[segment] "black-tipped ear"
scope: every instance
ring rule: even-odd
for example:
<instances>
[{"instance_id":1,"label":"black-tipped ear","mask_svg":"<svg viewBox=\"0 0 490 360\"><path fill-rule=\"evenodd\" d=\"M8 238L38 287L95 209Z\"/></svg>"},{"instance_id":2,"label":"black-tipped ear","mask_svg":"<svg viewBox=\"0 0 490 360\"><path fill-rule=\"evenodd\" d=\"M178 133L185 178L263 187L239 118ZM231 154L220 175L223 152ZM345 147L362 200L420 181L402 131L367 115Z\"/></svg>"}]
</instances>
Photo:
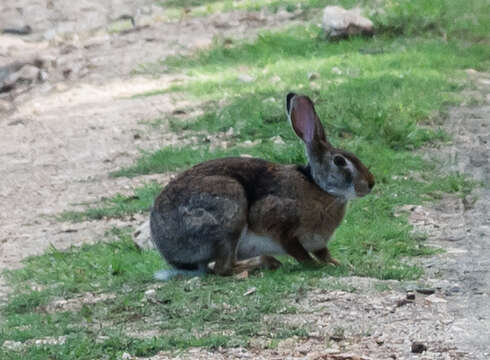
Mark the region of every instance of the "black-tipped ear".
<instances>
[{"instance_id":1,"label":"black-tipped ear","mask_svg":"<svg viewBox=\"0 0 490 360\"><path fill-rule=\"evenodd\" d=\"M291 124L297 136L303 140L307 146L311 146L312 144L322 142L326 143L327 142L323 127L315 111L313 103L309 97L300 95L296 95L295 99L290 110L290 116Z\"/></svg>"},{"instance_id":2,"label":"black-tipped ear","mask_svg":"<svg viewBox=\"0 0 490 360\"><path fill-rule=\"evenodd\" d=\"M291 103L292 99L296 96L296 94L292 92L291 92L287 94L286 99L286 111L289 116L291 108Z\"/></svg>"}]
</instances>

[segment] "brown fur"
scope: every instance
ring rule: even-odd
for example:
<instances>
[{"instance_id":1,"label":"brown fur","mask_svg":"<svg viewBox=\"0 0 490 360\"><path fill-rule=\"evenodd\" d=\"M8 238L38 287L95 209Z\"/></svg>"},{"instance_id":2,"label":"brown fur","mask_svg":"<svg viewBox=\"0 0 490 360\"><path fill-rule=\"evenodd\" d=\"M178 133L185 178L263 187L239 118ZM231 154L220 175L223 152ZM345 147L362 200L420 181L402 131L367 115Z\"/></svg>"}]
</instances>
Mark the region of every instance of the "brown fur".
<instances>
[{"instance_id":1,"label":"brown fur","mask_svg":"<svg viewBox=\"0 0 490 360\"><path fill-rule=\"evenodd\" d=\"M181 203L196 195L204 192L213 196L227 196L236 201L247 204L247 219L239 222L242 227L247 223L250 230L261 235L267 235L283 246L288 254L300 261L311 261L312 259L299 241L300 237L312 234L322 235L327 239L331 236L342 220L345 212L345 203L323 191L294 165L283 166L260 159L238 158L224 158L201 163L183 173L172 181L157 198L154 206L157 211L161 202ZM237 183L244 189L243 193L237 192Z\"/></svg>"}]
</instances>

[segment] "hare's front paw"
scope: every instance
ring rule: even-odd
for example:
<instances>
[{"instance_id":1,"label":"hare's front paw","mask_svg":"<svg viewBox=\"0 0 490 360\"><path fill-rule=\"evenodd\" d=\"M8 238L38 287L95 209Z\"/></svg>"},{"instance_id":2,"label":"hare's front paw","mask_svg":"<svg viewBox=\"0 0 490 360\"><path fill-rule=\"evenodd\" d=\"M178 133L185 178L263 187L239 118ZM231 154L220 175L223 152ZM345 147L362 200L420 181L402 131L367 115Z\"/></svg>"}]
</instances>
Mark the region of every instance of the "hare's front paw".
<instances>
[{"instance_id":1,"label":"hare's front paw","mask_svg":"<svg viewBox=\"0 0 490 360\"><path fill-rule=\"evenodd\" d=\"M320 250L313 252L314 256L321 262L327 264L329 264L335 266L340 266L341 264L338 260L332 257L328 249L329 248L325 248Z\"/></svg>"},{"instance_id":2,"label":"hare's front paw","mask_svg":"<svg viewBox=\"0 0 490 360\"><path fill-rule=\"evenodd\" d=\"M262 256L260 257L261 267L262 269L273 270L277 270L282 264L280 261L275 258L271 256Z\"/></svg>"}]
</instances>

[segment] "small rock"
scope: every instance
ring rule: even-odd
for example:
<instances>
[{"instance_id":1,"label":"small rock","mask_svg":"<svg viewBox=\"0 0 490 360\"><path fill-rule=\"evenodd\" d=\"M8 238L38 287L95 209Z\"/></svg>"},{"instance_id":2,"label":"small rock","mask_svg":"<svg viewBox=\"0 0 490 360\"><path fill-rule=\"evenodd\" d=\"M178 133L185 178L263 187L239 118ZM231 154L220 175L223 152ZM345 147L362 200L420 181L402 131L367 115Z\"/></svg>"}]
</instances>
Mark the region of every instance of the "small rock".
<instances>
[{"instance_id":1,"label":"small rock","mask_svg":"<svg viewBox=\"0 0 490 360\"><path fill-rule=\"evenodd\" d=\"M360 15L360 9L358 8L347 10L338 6L328 6L324 8L322 25L327 37L335 39L344 38L355 35L373 35L373 25L372 21Z\"/></svg>"},{"instance_id":2,"label":"small rock","mask_svg":"<svg viewBox=\"0 0 490 360\"><path fill-rule=\"evenodd\" d=\"M122 360L128 360L132 359L131 355L129 353L125 352L124 352L121 357Z\"/></svg>"},{"instance_id":3,"label":"small rock","mask_svg":"<svg viewBox=\"0 0 490 360\"><path fill-rule=\"evenodd\" d=\"M11 110L12 110L13 107L11 103L7 101L3 100L0 99L0 113L3 112L7 112ZM14 125L16 124L9 123L9 125Z\"/></svg>"},{"instance_id":4,"label":"small rock","mask_svg":"<svg viewBox=\"0 0 490 360\"><path fill-rule=\"evenodd\" d=\"M19 350L22 348L22 342L17 341L5 340L2 347L8 350L14 351Z\"/></svg>"},{"instance_id":5,"label":"small rock","mask_svg":"<svg viewBox=\"0 0 490 360\"><path fill-rule=\"evenodd\" d=\"M444 299L436 296L437 295L431 295L427 297L426 296L425 301L431 304L436 304L447 303L447 300Z\"/></svg>"},{"instance_id":6,"label":"small rock","mask_svg":"<svg viewBox=\"0 0 490 360\"><path fill-rule=\"evenodd\" d=\"M451 293L457 293L461 292L461 288L458 286L455 286L451 287L448 291Z\"/></svg>"},{"instance_id":7,"label":"small rock","mask_svg":"<svg viewBox=\"0 0 490 360\"><path fill-rule=\"evenodd\" d=\"M320 85L315 82L311 82L310 84L310 88L314 89L315 90L319 90L321 88Z\"/></svg>"},{"instance_id":8,"label":"small rock","mask_svg":"<svg viewBox=\"0 0 490 360\"><path fill-rule=\"evenodd\" d=\"M409 300L413 300L411 301L415 300L415 293L411 292L409 292L408 294L407 292L406 299Z\"/></svg>"},{"instance_id":9,"label":"small rock","mask_svg":"<svg viewBox=\"0 0 490 360\"><path fill-rule=\"evenodd\" d=\"M335 356L334 354L332 358L338 360L368 360L367 358L351 353L344 353L336 355Z\"/></svg>"},{"instance_id":10,"label":"small rock","mask_svg":"<svg viewBox=\"0 0 490 360\"><path fill-rule=\"evenodd\" d=\"M186 281L185 285L185 289L188 290L193 290L201 286L201 281L200 277L196 276Z\"/></svg>"},{"instance_id":11,"label":"small rock","mask_svg":"<svg viewBox=\"0 0 490 360\"><path fill-rule=\"evenodd\" d=\"M421 353L427 350L427 346L424 344L420 342L413 342L411 346L411 352L414 353Z\"/></svg>"},{"instance_id":12,"label":"small rock","mask_svg":"<svg viewBox=\"0 0 490 360\"><path fill-rule=\"evenodd\" d=\"M34 81L38 79L40 75L40 71L38 67L31 65L25 65L19 70L18 75L18 79L21 80Z\"/></svg>"},{"instance_id":13,"label":"small rock","mask_svg":"<svg viewBox=\"0 0 490 360\"><path fill-rule=\"evenodd\" d=\"M400 299L402 300L398 300L396 304L396 307L401 307L405 305L413 303L413 300L405 299Z\"/></svg>"},{"instance_id":14,"label":"small rock","mask_svg":"<svg viewBox=\"0 0 490 360\"><path fill-rule=\"evenodd\" d=\"M250 83L256 80L255 79L253 76L246 74L241 74L237 76L237 79L242 82L246 83Z\"/></svg>"},{"instance_id":15,"label":"small rock","mask_svg":"<svg viewBox=\"0 0 490 360\"><path fill-rule=\"evenodd\" d=\"M5 28L0 31L1 32L8 34L17 35L28 35L32 33L32 29L31 26L27 25L24 25L26 26L20 27Z\"/></svg>"},{"instance_id":16,"label":"small rock","mask_svg":"<svg viewBox=\"0 0 490 360\"><path fill-rule=\"evenodd\" d=\"M317 360L328 359L332 357L334 355L340 353L339 349L333 347L323 351L319 351L311 352L311 353L307 355L306 359L309 360Z\"/></svg>"},{"instance_id":17,"label":"small rock","mask_svg":"<svg viewBox=\"0 0 490 360\"><path fill-rule=\"evenodd\" d=\"M275 103L277 101L274 97L270 97L265 99L264 98L263 103Z\"/></svg>"},{"instance_id":18,"label":"small rock","mask_svg":"<svg viewBox=\"0 0 490 360\"><path fill-rule=\"evenodd\" d=\"M255 288L257 287L252 287L248 289L243 295L243 296L247 296L252 294L255 293L257 289Z\"/></svg>"},{"instance_id":19,"label":"small rock","mask_svg":"<svg viewBox=\"0 0 490 360\"><path fill-rule=\"evenodd\" d=\"M338 342L343 340L346 338L342 335L338 335L334 334L330 336L330 340L332 340Z\"/></svg>"},{"instance_id":20,"label":"small rock","mask_svg":"<svg viewBox=\"0 0 490 360\"><path fill-rule=\"evenodd\" d=\"M247 140L242 143L241 146L246 147L252 147L257 145L261 143L261 139L256 139L258 140L250 141L252 140Z\"/></svg>"},{"instance_id":21,"label":"small rock","mask_svg":"<svg viewBox=\"0 0 490 360\"><path fill-rule=\"evenodd\" d=\"M417 287L416 292L426 295L430 295L435 293L435 289L429 288L418 288Z\"/></svg>"},{"instance_id":22,"label":"small rock","mask_svg":"<svg viewBox=\"0 0 490 360\"><path fill-rule=\"evenodd\" d=\"M285 143L282 138L282 137L278 135L276 136L275 136L270 139L273 143L273 144L278 145L285 145Z\"/></svg>"},{"instance_id":23,"label":"small rock","mask_svg":"<svg viewBox=\"0 0 490 360\"><path fill-rule=\"evenodd\" d=\"M35 66L27 64L23 66L18 71L11 73L5 78L3 82L2 87L8 86L13 87L17 81L26 81L33 82L39 78L40 69Z\"/></svg>"},{"instance_id":24,"label":"small rock","mask_svg":"<svg viewBox=\"0 0 490 360\"><path fill-rule=\"evenodd\" d=\"M137 228L137 229L133 234L133 240L138 247L138 248L146 250L152 249L156 249L151 238L150 224L149 220L147 220Z\"/></svg>"},{"instance_id":25,"label":"small rock","mask_svg":"<svg viewBox=\"0 0 490 360\"><path fill-rule=\"evenodd\" d=\"M319 74L315 72L310 72L312 73L308 73L308 80L311 81L312 81L319 78Z\"/></svg>"},{"instance_id":26,"label":"small rock","mask_svg":"<svg viewBox=\"0 0 490 360\"><path fill-rule=\"evenodd\" d=\"M281 81L281 78L278 76L276 75L272 77L270 81L274 84L275 84Z\"/></svg>"}]
</instances>

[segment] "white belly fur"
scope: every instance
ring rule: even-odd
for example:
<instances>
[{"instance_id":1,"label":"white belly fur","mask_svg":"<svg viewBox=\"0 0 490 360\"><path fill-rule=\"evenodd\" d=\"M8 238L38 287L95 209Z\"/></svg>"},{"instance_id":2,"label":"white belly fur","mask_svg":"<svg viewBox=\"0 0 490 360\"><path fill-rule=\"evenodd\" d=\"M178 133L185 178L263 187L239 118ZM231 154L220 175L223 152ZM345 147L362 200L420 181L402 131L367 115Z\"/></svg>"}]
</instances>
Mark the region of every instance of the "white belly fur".
<instances>
[{"instance_id":1,"label":"white belly fur","mask_svg":"<svg viewBox=\"0 0 490 360\"><path fill-rule=\"evenodd\" d=\"M245 227L242 232L237 248L237 259L241 260L263 255L270 255L285 254L285 252L281 245L276 242L269 237L256 234L250 231Z\"/></svg>"}]
</instances>

